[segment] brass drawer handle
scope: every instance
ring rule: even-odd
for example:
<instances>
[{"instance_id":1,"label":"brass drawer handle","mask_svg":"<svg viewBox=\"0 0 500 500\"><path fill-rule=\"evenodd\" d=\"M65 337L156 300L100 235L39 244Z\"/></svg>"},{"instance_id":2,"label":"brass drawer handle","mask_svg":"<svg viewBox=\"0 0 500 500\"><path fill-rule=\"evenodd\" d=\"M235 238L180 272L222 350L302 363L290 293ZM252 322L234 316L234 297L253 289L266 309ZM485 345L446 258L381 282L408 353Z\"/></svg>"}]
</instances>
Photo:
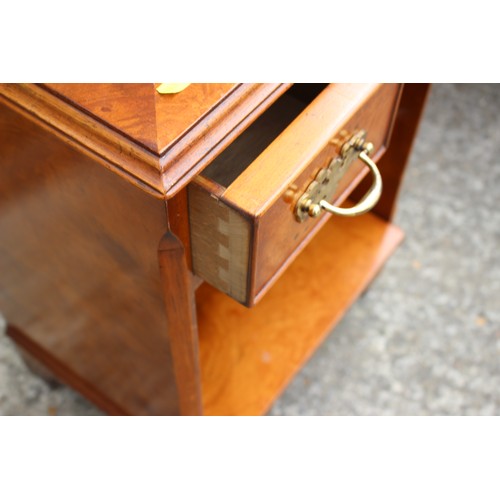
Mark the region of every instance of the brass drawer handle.
<instances>
[{"instance_id":1,"label":"brass drawer handle","mask_svg":"<svg viewBox=\"0 0 500 500\"><path fill-rule=\"evenodd\" d=\"M320 170L315 179L308 187L305 193L299 198L295 210L295 214L298 221L304 221L308 216L313 217L319 216L322 210L345 217L352 217L364 214L373 208L379 200L382 192L382 178L377 166L369 156L373 151L374 147L372 143L365 142L366 132L362 130L355 134L342 146L340 156L332 160L328 167ZM332 197L341 178L350 165L358 158L369 168L373 178L371 187L361 200L355 206L348 208L337 207L325 200Z\"/></svg>"},{"instance_id":2,"label":"brass drawer handle","mask_svg":"<svg viewBox=\"0 0 500 500\"><path fill-rule=\"evenodd\" d=\"M365 149L359 153L358 157L363 163L369 167L373 177L373 182L371 187L361 200L354 206L349 208L337 207L329 203L324 199L319 202L319 206L330 213L347 217L351 217L361 215L371 210L379 200L382 192L382 178L376 164L372 161L368 155L368 150ZM371 142L367 145L371 146Z\"/></svg>"}]
</instances>

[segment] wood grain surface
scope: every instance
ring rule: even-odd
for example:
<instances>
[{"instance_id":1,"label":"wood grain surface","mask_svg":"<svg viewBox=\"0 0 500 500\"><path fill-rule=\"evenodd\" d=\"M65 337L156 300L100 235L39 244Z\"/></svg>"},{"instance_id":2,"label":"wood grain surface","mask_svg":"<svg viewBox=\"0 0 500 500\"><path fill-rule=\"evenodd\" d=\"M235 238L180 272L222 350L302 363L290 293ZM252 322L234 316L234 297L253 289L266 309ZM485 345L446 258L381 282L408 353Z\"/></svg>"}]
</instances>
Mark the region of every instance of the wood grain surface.
<instances>
[{"instance_id":1,"label":"wood grain surface","mask_svg":"<svg viewBox=\"0 0 500 500\"><path fill-rule=\"evenodd\" d=\"M323 218L295 234L278 213L291 218L296 192L339 145L330 141L341 128L363 126L367 116L377 132L369 137L383 154L400 85L336 85L336 98L329 91L274 140L228 188L201 177L194 188L211 199L201 238L216 246L219 258L233 254L243 256L244 270L220 261L215 268L220 278L236 279L253 301L263 299L249 310L207 284L201 284L188 271L190 242L186 185L287 89L289 84L250 84L192 87L197 104L182 117L163 120L182 101L165 103L150 84L146 87L102 87L100 92L54 85L0 84L0 309L9 323L8 334L25 352L110 414L159 415L254 415L265 411L379 270L402 237L401 231L385 220L392 214L395 196L425 98L424 88L410 87L403 97L393 136L401 141L382 164L390 186L380 205L380 218L370 213L357 219ZM365 171L357 166L339 189L339 203L361 180ZM218 231L213 231L210 217L215 214ZM260 271L247 266L253 262L262 266Z\"/></svg>"},{"instance_id":2,"label":"wood grain surface","mask_svg":"<svg viewBox=\"0 0 500 500\"><path fill-rule=\"evenodd\" d=\"M245 140L239 140L229 155L225 154L208 172L210 178L224 181L232 177L238 169L239 149L234 152L235 147L241 148L242 162L247 164L253 147L257 148L257 158L224 190L198 178L189 189L192 246L192 252L195 272L207 281L248 306L256 303L265 292L286 268L308 239L312 237L330 215L326 214L316 219L308 219L301 223L297 222L294 213L295 204L320 169L326 167L332 158L338 155L342 140L338 138L341 131L355 132L362 128L368 132L368 139L374 143L376 161L384 153L396 111L401 88L398 84L334 84L327 87L305 110L286 127L280 105L283 101L291 110L291 116L296 115L297 105L289 106L289 95L284 95L249 129L251 136ZM244 252L231 253L221 260L221 247L209 239L217 234L219 220L229 220L231 214L241 222L241 228L251 224L251 229L245 229L245 234L250 234L250 248ZM331 202L341 203L366 174L367 170L359 160L353 164L341 181ZM267 143L253 127L263 122L260 132L263 136L268 132L276 138L276 129L283 131L261 154L258 148ZM248 268L247 272L234 273L229 283L217 278L228 266L240 270ZM244 291L237 294L227 290Z\"/></svg>"},{"instance_id":3,"label":"wood grain surface","mask_svg":"<svg viewBox=\"0 0 500 500\"><path fill-rule=\"evenodd\" d=\"M198 344L197 322L194 297L194 285L187 268L184 248L181 242L170 230L161 240L158 249L159 267L168 324L168 338L172 352L172 358L179 402L179 411L181 415L201 415L202 408Z\"/></svg>"},{"instance_id":4,"label":"wood grain surface","mask_svg":"<svg viewBox=\"0 0 500 500\"><path fill-rule=\"evenodd\" d=\"M122 133L133 141L160 155L166 148L200 120L224 98L237 88L237 84L213 83L193 83L180 93L160 95L156 90L158 84L148 83L97 83L95 84L44 84L43 86L75 107L93 116L103 123Z\"/></svg>"},{"instance_id":5,"label":"wood grain surface","mask_svg":"<svg viewBox=\"0 0 500 500\"><path fill-rule=\"evenodd\" d=\"M332 158L338 155L338 143L343 144L339 134L344 130L351 134L361 129L367 130L367 139L375 145L373 160L378 161L385 153L397 107L401 86L397 84L382 84L369 89L364 86L340 86L340 93L337 85L336 99L332 96L315 109L310 110L310 116L322 117L308 127L296 120L281 136L282 144L274 143L266 161L271 165L284 164L283 170L289 175L291 169L293 153L292 144L296 147L295 155L304 158L305 144L309 143L318 150L302 172L296 171L294 180L268 200L261 199L257 212L259 231L253 251L254 273L250 294L256 303L289 264L302 247L332 215L325 213L315 219L308 218L302 224L296 221L293 212L299 198L320 169L328 165ZM359 160L354 162L341 179L331 202L340 206L369 170ZM224 196L234 205L241 194L247 200L256 184L249 185L244 175L238 181L247 185L245 193L235 182ZM325 131L330 131L330 140L322 145L318 140ZM257 170L262 170L264 158L261 154L255 165ZM335 122L338 115L346 119L341 122ZM255 194L250 205L255 206ZM302 139L292 142L294 136ZM330 122L325 121L329 114Z\"/></svg>"},{"instance_id":6,"label":"wood grain surface","mask_svg":"<svg viewBox=\"0 0 500 500\"><path fill-rule=\"evenodd\" d=\"M18 327L16 341L58 376L111 413L148 414L177 414L179 410L165 308L158 264L158 244L168 228L164 202L147 194L77 151L55 136L7 107L0 106L0 309L9 323Z\"/></svg>"},{"instance_id":7,"label":"wood grain surface","mask_svg":"<svg viewBox=\"0 0 500 500\"><path fill-rule=\"evenodd\" d=\"M290 124L307 106L308 102L301 101L292 95L290 90L281 97L216 158L200 175L211 180L226 188L240 176L244 171Z\"/></svg>"},{"instance_id":8,"label":"wood grain surface","mask_svg":"<svg viewBox=\"0 0 500 500\"><path fill-rule=\"evenodd\" d=\"M256 307L248 309L208 285L201 285L197 294L204 414L209 415L257 415L265 412L287 384L380 269L382 265L402 238L402 231L370 213L355 219L331 218Z\"/></svg>"},{"instance_id":9,"label":"wood grain surface","mask_svg":"<svg viewBox=\"0 0 500 500\"><path fill-rule=\"evenodd\" d=\"M16 110L101 164L158 198L170 198L178 192L240 133L291 85L287 84L202 84L190 86L175 97L157 94L153 84L66 84L62 85L0 84L0 101Z\"/></svg>"}]
</instances>

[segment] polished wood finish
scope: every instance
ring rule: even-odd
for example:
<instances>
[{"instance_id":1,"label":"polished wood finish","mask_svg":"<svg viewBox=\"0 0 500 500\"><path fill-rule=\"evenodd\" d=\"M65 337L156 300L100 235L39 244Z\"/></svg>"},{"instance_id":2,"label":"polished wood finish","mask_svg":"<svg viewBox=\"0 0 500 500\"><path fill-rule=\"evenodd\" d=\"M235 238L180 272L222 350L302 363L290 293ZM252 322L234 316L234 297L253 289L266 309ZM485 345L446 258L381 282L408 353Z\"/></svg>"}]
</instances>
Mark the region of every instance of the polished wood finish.
<instances>
[{"instance_id":1,"label":"polished wood finish","mask_svg":"<svg viewBox=\"0 0 500 500\"><path fill-rule=\"evenodd\" d=\"M197 293L204 412L208 415L258 415L268 410L276 395L280 393L374 276L402 238L402 232L394 226L368 213L357 219L331 218L257 306L248 309L207 285L203 285Z\"/></svg>"},{"instance_id":2,"label":"polished wood finish","mask_svg":"<svg viewBox=\"0 0 500 500\"><path fill-rule=\"evenodd\" d=\"M298 237L272 209L284 205L283 217L291 216L294 189L307 183L314 170L338 145L329 143L339 129L365 127L381 132L368 137L384 152L400 87L396 85L328 86L342 90L340 102L329 91L289 125L227 188L206 177L191 180L289 88L289 84L253 84L192 88L200 99L192 110L187 104L176 108L190 119L155 116L156 140L154 144L152 101L157 114L166 112L153 87L100 86L0 85L0 309L9 323L8 334L26 354L110 414L158 415L257 414L264 411L370 281L401 238L401 231L382 219L390 217L402 170L398 162L406 160L423 104L422 93L402 95L406 118L399 112L392 141L401 140L400 152L383 157L384 178L390 179L388 194L380 201L381 218L369 214L357 220L326 217L308 227ZM192 193L211 194L209 209L219 228L214 233L211 221L199 234L213 245L243 255L245 261L272 262L274 250L287 260L268 277L264 271L240 279L258 300L271 283L277 282L255 308L245 308L190 273L191 243L187 184ZM357 165L339 187L339 204L365 174ZM244 271L227 266L227 277ZM175 128L169 131L157 128L169 123ZM283 269L297 257L279 279Z\"/></svg>"},{"instance_id":3,"label":"polished wood finish","mask_svg":"<svg viewBox=\"0 0 500 500\"><path fill-rule=\"evenodd\" d=\"M190 274L187 269L184 248L180 240L173 233L167 232L161 240L158 250L160 272L169 330L169 338L172 349L172 355L174 370L178 388L179 407L181 415L198 415L202 414L197 323L194 302L194 289Z\"/></svg>"},{"instance_id":4,"label":"polished wood finish","mask_svg":"<svg viewBox=\"0 0 500 500\"><path fill-rule=\"evenodd\" d=\"M52 372L110 413L145 414L177 414L179 410L164 299L158 264L158 244L168 229L164 202L149 195L77 151L49 132L5 106L0 106L0 302L0 309L8 321L19 328L13 337L24 349L47 365Z\"/></svg>"},{"instance_id":5,"label":"polished wood finish","mask_svg":"<svg viewBox=\"0 0 500 500\"><path fill-rule=\"evenodd\" d=\"M248 163L252 147L259 144L266 132L276 135L274 123L286 129L260 154L235 179L227 188L199 179L189 188L193 271L210 283L240 302L250 306L256 303L300 251L302 247L328 219L328 214L300 223L296 221L293 211L297 201L319 170L327 165L333 157L339 154L339 147L342 143L341 132L346 131L352 133L362 128L367 130L369 139L376 147L375 160L384 153L394 119L401 88L399 84L332 84L320 93L287 128L281 108L283 101L291 116L296 115L297 104L286 94L258 120L263 122L261 128L253 131L250 139L228 158L227 164L221 164L222 174L210 167L207 175L222 182L231 178L240 168L231 166L238 161L240 148L243 164ZM337 203L343 201L367 172L360 161L353 164L340 183L333 201ZM241 248L247 241L250 248Z\"/></svg>"},{"instance_id":6,"label":"polished wood finish","mask_svg":"<svg viewBox=\"0 0 500 500\"><path fill-rule=\"evenodd\" d=\"M120 131L130 139L157 154L161 154L176 140L214 108L225 98L237 89L238 85L234 84L220 83L215 84L197 83L190 84L185 90L175 94L161 95L156 90L157 84L150 83L120 84L99 83L87 85L75 84L47 84L41 85L69 103L114 129Z\"/></svg>"},{"instance_id":7,"label":"polished wood finish","mask_svg":"<svg viewBox=\"0 0 500 500\"><path fill-rule=\"evenodd\" d=\"M183 189L172 198L166 202L168 207L167 211L170 230L181 242L184 249L185 258L189 269L192 269L191 256L191 247L189 227L187 215L188 213L188 206L187 189ZM199 277L193 276L194 284L198 283L202 281Z\"/></svg>"},{"instance_id":8,"label":"polished wood finish","mask_svg":"<svg viewBox=\"0 0 500 500\"><path fill-rule=\"evenodd\" d=\"M212 84L189 87L184 92L195 95L196 106L193 111L180 93L175 97L157 94L154 85L110 84L98 86L94 84L64 85L0 84L0 100L49 130L58 137L147 192L159 198L170 198L177 193L288 88L290 84ZM102 105L106 92L110 93L107 105ZM183 104L183 112L179 113L181 103L175 104L180 100ZM178 114L187 115L187 121ZM195 121L185 125L196 116ZM156 136L156 145L151 144Z\"/></svg>"}]
</instances>

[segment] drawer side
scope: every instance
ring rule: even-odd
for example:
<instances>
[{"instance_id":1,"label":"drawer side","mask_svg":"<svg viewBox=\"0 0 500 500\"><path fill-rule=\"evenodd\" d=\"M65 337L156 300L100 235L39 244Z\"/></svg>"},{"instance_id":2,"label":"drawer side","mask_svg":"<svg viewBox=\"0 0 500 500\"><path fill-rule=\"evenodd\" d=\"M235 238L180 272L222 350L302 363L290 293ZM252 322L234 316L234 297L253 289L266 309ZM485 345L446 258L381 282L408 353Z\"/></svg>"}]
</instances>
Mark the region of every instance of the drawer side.
<instances>
[{"instance_id":1,"label":"drawer side","mask_svg":"<svg viewBox=\"0 0 500 500\"><path fill-rule=\"evenodd\" d=\"M199 186L191 184L188 189L193 272L213 286L241 302L246 302L247 296L252 226L251 222L229 206L222 204L215 194L210 194Z\"/></svg>"}]
</instances>

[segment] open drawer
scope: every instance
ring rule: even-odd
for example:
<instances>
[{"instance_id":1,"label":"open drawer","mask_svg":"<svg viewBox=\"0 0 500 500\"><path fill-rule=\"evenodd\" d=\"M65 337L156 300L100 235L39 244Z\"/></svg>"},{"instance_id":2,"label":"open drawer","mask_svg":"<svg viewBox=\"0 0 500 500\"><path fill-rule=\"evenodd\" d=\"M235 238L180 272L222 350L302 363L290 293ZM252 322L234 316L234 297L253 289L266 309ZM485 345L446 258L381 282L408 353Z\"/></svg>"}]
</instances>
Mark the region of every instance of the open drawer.
<instances>
[{"instance_id":1,"label":"open drawer","mask_svg":"<svg viewBox=\"0 0 500 500\"><path fill-rule=\"evenodd\" d=\"M366 139L374 145L371 157L376 162L387 148L402 86L397 84L295 84L272 105L249 127L189 185L188 192L193 270L195 274L238 301L248 306L255 304L309 240L330 216L325 212L316 217L297 217L298 202L319 173L341 154L342 148L348 139L361 130L366 131ZM329 203L336 205L342 203L369 170L359 159L352 162L337 181Z\"/></svg>"}]
</instances>

